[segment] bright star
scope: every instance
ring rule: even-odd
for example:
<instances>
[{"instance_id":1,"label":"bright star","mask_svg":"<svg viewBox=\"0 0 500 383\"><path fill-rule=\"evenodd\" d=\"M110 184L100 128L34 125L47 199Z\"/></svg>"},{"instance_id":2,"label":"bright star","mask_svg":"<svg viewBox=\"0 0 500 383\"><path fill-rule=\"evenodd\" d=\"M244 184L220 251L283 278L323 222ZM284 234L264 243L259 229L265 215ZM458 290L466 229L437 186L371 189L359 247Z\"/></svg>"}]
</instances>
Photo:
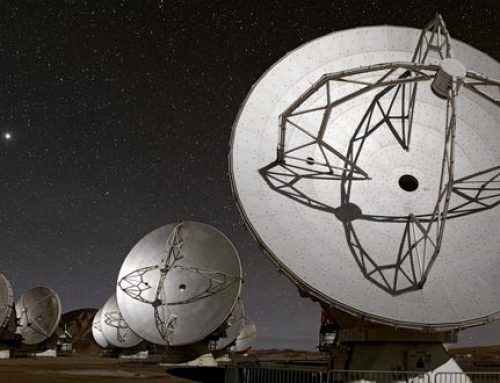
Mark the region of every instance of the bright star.
<instances>
[{"instance_id":1,"label":"bright star","mask_svg":"<svg viewBox=\"0 0 500 383\"><path fill-rule=\"evenodd\" d=\"M4 138L7 140L10 140L12 137L11 133L8 133L8 132L4 134Z\"/></svg>"}]
</instances>

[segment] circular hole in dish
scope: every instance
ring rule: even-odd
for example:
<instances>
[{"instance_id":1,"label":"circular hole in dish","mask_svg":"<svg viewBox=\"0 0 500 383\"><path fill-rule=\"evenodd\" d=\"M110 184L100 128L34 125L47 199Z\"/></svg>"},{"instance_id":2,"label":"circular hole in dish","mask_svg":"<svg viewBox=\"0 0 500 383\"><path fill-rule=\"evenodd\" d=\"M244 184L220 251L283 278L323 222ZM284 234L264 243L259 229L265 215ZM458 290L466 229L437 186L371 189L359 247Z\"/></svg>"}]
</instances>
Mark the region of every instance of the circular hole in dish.
<instances>
[{"instance_id":1,"label":"circular hole in dish","mask_svg":"<svg viewBox=\"0 0 500 383\"><path fill-rule=\"evenodd\" d=\"M409 174L403 174L399 179L398 183L401 189L402 189L408 192L412 192L416 190L419 186L419 183L417 179L413 176Z\"/></svg>"}]
</instances>

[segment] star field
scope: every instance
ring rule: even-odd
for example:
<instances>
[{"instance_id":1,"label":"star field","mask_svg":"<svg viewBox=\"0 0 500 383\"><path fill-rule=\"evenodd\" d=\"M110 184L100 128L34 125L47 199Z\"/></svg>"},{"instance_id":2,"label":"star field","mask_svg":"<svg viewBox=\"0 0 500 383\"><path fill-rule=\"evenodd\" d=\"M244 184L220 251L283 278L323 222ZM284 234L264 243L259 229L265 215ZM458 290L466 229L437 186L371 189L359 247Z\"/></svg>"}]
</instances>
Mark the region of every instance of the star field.
<instances>
[{"instance_id":1,"label":"star field","mask_svg":"<svg viewBox=\"0 0 500 383\"><path fill-rule=\"evenodd\" d=\"M437 11L441 12L453 37L466 42L500 60L499 14L495 1L429 2L410 0L403 2L375 1L321 1L308 3L296 1L243 2L207 1L85 1L70 0L43 2L1 2L0 7L0 159L0 271L9 276L18 298L24 289L45 284L59 292L65 311L85 307L100 307L113 291L121 262L134 244L148 232L164 224L182 220L204 221L222 230L234 242L240 253L245 273L244 298L247 314L257 323L260 347L291 347L312 349L316 346L319 312L316 303L300 298L294 286L270 264L245 230L231 194L227 161L229 136L240 105L254 82L280 57L303 43L330 32L363 25L390 24L423 27Z\"/></svg>"}]
</instances>

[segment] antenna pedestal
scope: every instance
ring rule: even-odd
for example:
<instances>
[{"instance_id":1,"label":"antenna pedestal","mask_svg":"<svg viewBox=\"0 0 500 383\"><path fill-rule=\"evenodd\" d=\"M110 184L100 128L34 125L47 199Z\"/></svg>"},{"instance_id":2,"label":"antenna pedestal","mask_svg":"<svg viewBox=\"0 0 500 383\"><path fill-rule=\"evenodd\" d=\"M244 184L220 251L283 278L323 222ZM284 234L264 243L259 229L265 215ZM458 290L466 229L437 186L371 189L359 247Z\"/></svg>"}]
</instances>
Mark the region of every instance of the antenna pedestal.
<instances>
[{"instance_id":1,"label":"antenna pedestal","mask_svg":"<svg viewBox=\"0 0 500 383\"><path fill-rule=\"evenodd\" d=\"M393 342L367 342L363 343L354 343L340 350L332 350L331 368L335 370L348 370L363 371L367 370L390 371L422 371L422 373L428 373L437 369L447 363L452 359L441 343Z\"/></svg>"},{"instance_id":2,"label":"antenna pedestal","mask_svg":"<svg viewBox=\"0 0 500 383\"><path fill-rule=\"evenodd\" d=\"M330 343L323 342L319 349L330 354L330 368L336 370L370 370L393 371L414 371L431 372L446 364L448 368L459 368L443 346L443 343L453 343L457 341L457 331L429 332L407 329L402 329L379 324L355 317L338 309L322 305L323 309L322 324L322 329L328 328L331 333L335 333L334 337L325 337L323 333L320 339L332 339ZM333 327L337 328L332 332Z\"/></svg>"}]
</instances>

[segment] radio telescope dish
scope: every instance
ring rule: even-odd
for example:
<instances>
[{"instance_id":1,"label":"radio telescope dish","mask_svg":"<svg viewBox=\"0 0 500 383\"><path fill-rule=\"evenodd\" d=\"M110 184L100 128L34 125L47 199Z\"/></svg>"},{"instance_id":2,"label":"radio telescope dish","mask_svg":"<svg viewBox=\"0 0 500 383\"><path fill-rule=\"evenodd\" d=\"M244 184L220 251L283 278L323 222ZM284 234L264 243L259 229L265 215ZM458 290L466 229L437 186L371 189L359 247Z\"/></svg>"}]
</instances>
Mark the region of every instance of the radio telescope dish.
<instances>
[{"instance_id":1,"label":"radio telescope dish","mask_svg":"<svg viewBox=\"0 0 500 383\"><path fill-rule=\"evenodd\" d=\"M6 332L9 326L10 321L13 314L14 301L13 290L11 285L5 275L0 273L0 335Z\"/></svg>"},{"instance_id":2,"label":"radio telescope dish","mask_svg":"<svg viewBox=\"0 0 500 383\"><path fill-rule=\"evenodd\" d=\"M240 353L244 352L250 348L257 337L257 330L255 324L248 318L244 317L242 323L241 329L236 339L235 344L231 346L230 351Z\"/></svg>"},{"instance_id":3,"label":"radio telescope dish","mask_svg":"<svg viewBox=\"0 0 500 383\"><path fill-rule=\"evenodd\" d=\"M122 314L119 309L115 293L108 300L102 308L100 325L102 333L109 344L115 347L126 348L137 346L143 340L136 334L132 330L124 319Z\"/></svg>"},{"instance_id":4,"label":"radio telescope dish","mask_svg":"<svg viewBox=\"0 0 500 383\"><path fill-rule=\"evenodd\" d=\"M499 205L500 159L500 81L500 64L487 55L464 43L451 39L441 17L437 16L424 30L389 26L364 27L333 33L310 42L289 53L269 69L255 84L241 108L233 128L229 164L234 196L251 233L274 263L301 289L322 302L368 320L389 325L414 329L443 331L485 323L498 317L500 308Z\"/></svg>"},{"instance_id":5,"label":"radio telescope dish","mask_svg":"<svg viewBox=\"0 0 500 383\"><path fill-rule=\"evenodd\" d=\"M219 231L208 225L195 222L182 222L161 227L148 234L135 245L126 258L119 273L117 288L117 296L118 304L126 321L137 334L148 341L160 345L182 346L198 342L214 332L228 318L239 296L241 283L241 266L237 251L229 240Z\"/></svg>"},{"instance_id":6,"label":"radio telescope dish","mask_svg":"<svg viewBox=\"0 0 500 383\"><path fill-rule=\"evenodd\" d=\"M240 333L244 319L244 314L243 305L240 298L239 299L229 317L226 321L224 325L226 327L225 332L225 336L217 339L215 346L215 350L223 350L234 342L237 338Z\"/></svg>"},{"instance_id":7,"label":"radio telescope dish","mask_svg":"<svg viewBox=\"0 0 500 383\"><path fill-rule=\"evenodd\" d=\"M92 325L92 332L95 342L102 348L108 348L109 344L102 331L101 320L102 312L102 308L97 311L97 312L94 317Z\"/></svg>"},{"instance_id":8,"label":"radio telescope dish","mask_svg":"<svg viewBox=\"0 0 500 383\"><path fill-rule=\"evenodd\" d=\"M16 302L15 309L18 320L18 327L17 331L22 337L22 342L27 345L35 345L40 344L52 337L56 330L61 318L61 302L56 292L49 288L45 287L35 287L23 293L20 299Z\"/></svg>"}]
</instances>

